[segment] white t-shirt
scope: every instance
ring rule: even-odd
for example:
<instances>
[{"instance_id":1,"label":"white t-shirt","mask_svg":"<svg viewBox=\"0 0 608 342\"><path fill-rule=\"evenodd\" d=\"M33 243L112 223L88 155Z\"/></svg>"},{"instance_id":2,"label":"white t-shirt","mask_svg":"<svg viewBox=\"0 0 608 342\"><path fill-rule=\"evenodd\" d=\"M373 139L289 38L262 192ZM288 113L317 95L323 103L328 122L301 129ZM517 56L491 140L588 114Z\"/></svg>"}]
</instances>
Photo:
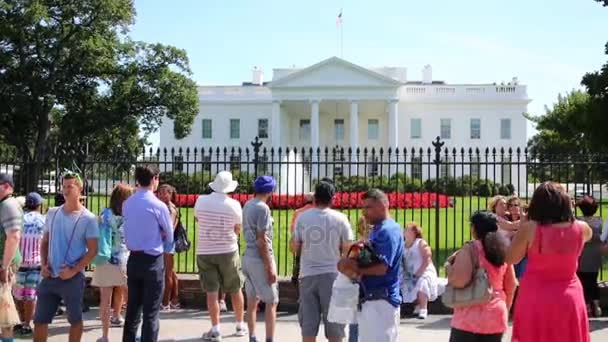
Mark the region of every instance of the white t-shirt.
<instances>
[{"instance_id":1,"label":"white t-shirt","mask_svg":"<svg viewBox=\"0 0 608 342\"><path fill-rule=\"evenodd\" d=\"M226 194L214 192L208 195L201 195L197 200L194 207L195 216L199 227L198 232L197 255L210 255L230 253L238 250L238 237L234 231L235 225L242 224L242 210L239 202L231 198Z\"/></svg>"},{"instance_id":2,"label":"white t-shirt","mask_svg":"<svg viewBox=\"0 0 608 342\"><path fill-rule=\"evenodd\" d=\"M347 216L337 211L328 208L324 209L312 208L301 213L296 219L293 239L302 243L301 250L301 263L300 276L304 277L329 273L337 273L337 264L341 256L341 250L342 244L353 240L353 233Z\"/></svg>"}]
</instances>

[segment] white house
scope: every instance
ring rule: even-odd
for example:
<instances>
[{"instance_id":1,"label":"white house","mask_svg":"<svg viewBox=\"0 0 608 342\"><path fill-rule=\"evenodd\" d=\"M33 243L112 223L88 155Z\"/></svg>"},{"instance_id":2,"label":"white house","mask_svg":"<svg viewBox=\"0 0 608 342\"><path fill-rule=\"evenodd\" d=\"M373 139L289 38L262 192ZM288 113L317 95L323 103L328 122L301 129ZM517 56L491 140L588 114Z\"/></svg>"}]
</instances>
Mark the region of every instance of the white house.
<instances>
[{"instance_id":1,"label":"white house","mask_svg":"<svg viewBox=\"0 0 608 342\"><path fill-rule=\"evenodd\" d=\"M422 71L421 80L412 81L408 80L406 67L365 68L336 57L332 57L306 68L274 69L272 81L265 82L262 70L254 68L251 82L236 86L199 86L200 112L188 137L177 141L173 136L173 124L165 119L160 131L160 147L222 147L251 147L250 143L257 135L266 147L351 147L415 149L432 147L432 142L439 135L447 148L513 148L526 146L527 124L524 115L529 101L525 85L520 85L516 77L507 83L469 84L454 84L433 80L431 66L426 66ZM427 168L410 172L421 173L422 178L429 177ZM501 173L514 172L506 170L497 170ZM472 174L480 171L470 169Z\"/></svg>"}]
</instances>

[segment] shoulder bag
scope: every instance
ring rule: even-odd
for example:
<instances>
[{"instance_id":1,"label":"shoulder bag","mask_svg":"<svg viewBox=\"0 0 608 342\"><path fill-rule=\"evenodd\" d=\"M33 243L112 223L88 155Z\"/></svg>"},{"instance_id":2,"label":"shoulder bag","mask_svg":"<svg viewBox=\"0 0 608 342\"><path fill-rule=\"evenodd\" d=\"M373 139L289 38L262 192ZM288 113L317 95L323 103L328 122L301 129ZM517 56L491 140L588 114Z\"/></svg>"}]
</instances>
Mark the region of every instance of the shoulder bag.
<instances>
[{"instance_id":1,"label":"shoulder bag","mask_svg":"<svg viewBox=\"0 0 608 342\"><path fill-rule=\"evenodd\" d=\"M488 274L484 268L480 266L477 247L473 243L469 242L469 249L473 266L473 271L472 278L468 285L462 288L456 288L448 283L442 296L442 301L445 306L452 308L464 307L482 304L489 302L492 298L493 290L489 280Z\"/></svg>"}]
</instances>

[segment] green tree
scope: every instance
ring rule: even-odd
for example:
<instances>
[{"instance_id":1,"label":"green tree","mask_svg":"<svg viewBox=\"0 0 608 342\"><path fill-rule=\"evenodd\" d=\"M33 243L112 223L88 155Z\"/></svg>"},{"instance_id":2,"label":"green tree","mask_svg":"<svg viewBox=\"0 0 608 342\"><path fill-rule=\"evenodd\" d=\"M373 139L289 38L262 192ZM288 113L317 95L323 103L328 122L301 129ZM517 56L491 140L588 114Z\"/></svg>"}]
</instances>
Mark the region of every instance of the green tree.
<instances>
[{"instance_id":1,"label":"green tree","mask_svg":"<svg viewBox=\"0 0 608 342\"><path fill-rule=\"evenodd\" d=\"M174 135L180 139L189 134L198 109L197 87L189 77L191 72L185 51L170 46L134 41L129 38L128 32L135 19L133 0L2 0L0 4L0 123L0 139L15 147L21 159L33 161L34 169L29 172L35 178L29 180L29 185L36 184L36 179L49 148L57 142L89 143L90 153L134 158L143 146L146 136L157 129L165 116L174 121Z\"/></svg>"}]
</instances>

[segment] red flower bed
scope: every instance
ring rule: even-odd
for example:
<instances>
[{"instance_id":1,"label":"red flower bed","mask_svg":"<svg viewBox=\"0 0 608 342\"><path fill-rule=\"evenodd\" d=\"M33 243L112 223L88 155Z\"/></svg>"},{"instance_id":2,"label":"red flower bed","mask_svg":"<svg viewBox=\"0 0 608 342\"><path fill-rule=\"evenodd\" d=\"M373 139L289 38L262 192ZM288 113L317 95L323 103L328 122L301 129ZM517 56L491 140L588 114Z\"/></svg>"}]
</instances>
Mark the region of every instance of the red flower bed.
<instances>
[{"instance_id":1,"label":"red flower bed","mask_svg":"<svg viewBox=\"0 0 608 342\"><path fill-rule=\"evenodd\" d=\"M453 205L449 196L443 194L431 193L398 193L394 192L388 194L391 209L392 208L410 209L411 208L430 208L435 206L435 202L438 201L441 208L452 207ZM362 202L361 198L364 192L340 192L335 195L332 203L332 207L341 209L358 208L362 207ZM270 209L296 209L303 206L303 195L293 195L273 194L271 201L269 203ZM177 194L175 204L179 207L193 207L199 195L191 194ZM241 206L255 195L252 194L231 194L230 196L240 202Z\"/></svg>"}]
</instances>

